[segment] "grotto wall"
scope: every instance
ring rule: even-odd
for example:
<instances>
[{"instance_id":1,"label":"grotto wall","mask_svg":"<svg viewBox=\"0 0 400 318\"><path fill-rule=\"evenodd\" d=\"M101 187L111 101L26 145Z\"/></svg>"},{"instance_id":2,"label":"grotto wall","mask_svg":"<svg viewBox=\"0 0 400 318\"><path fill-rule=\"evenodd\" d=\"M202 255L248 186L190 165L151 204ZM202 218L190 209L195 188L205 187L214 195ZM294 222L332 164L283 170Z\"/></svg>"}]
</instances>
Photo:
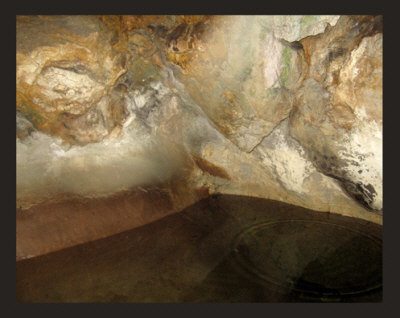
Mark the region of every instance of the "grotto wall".
<instances>
[{"instance_id":1,"label":"grotto wall","mask_svg":"<svg viewBox=\"0 0 400 318\"><path fill-rule=\"evenodd\" d=\"M175 212L207 195L215 193L240 194L278 200L316 210L333 212L362 218L378 223L382 223L382 16L17 16L17 88L17 206L20 211L40 211L40 206L74 199L105 198L133 191L166 193L170 205L163 213ZM109 230L108 234L147 222L156 216L147 216L142 207L140 221ZM101 229L91 237L106 235L107 230ZM82 236L78 241L90 239Z\"/></svg>"}]
</instances>

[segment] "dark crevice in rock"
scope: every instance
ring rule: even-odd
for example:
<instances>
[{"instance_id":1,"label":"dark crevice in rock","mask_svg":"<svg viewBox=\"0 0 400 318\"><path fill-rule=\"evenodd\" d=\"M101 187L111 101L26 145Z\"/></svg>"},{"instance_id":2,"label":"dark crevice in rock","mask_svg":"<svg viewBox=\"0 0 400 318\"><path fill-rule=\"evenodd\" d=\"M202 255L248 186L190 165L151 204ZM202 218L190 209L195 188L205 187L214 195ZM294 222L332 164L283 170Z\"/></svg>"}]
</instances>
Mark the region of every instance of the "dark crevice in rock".
<instances>
[{"instance_id":1,"label":"dark crevice in rock","mask_svg":"<svg viewBox=\"0 0 400 318\"><path fill-rule=\"evenodd\" d=\"M371 184L365 185L359 182L353 182L353 181L333 174L321 172L327 176L338 180L340 185L347 194L351 197L358 203L369 211L377 213L382 215L383 209L375 209L371 207L371 203L372 204L376 195L376 191Z\"/></svg>"},{"instance_id":2,"label":"dark crevice in rock","mask_svg":"<svg viewBox=\"0 0 400 318\"><path fill-rule=\"evenodd\" d=\"M245 152L250 153L252 153L261 143L277 129L282 122L289 118L289 116L286 117L279 121L269 133L261 138L261 139L253 148L248 151ZM243 151L242 148L241 150Z\"/></svg>"},{"instance_id":3,"label":"dark crevice in rock","mask_svg":"<svg viewBox=\"0 0 400 318\"><path fill-rule=\"evenodd\" d=\"M280 39L281 43L285 45L296 51L303 50L304 50L302 43L299 41L294 41L290 42L283 39Z\"/></svg>"},{"instance_id":4,"label":"dark crevice in rock","mask_svg":"<svg viewBox=\"0 0 400 318\"><path fill-rule=\"evenodd\" d=\"M322 153L315 150L313 151L305 149L306 151L306 155L317 171L325 175L338 181L340 186L344 191L347 194L363 207L370 211L381 214L383 210L381 209L375 209L371 207L377 194L373 186L370 184L365 185L360 182L356 182L350 179L345 176L346 173L343 169L347 164L338 158L335 154L331 154L327 151ZM291 135L290 136L301 145L301 141L300 141ZM352 162L354 165L359 166L358 162Z\"/></svg>"},{"instance_id":5,"label":"dark crevice in rock","mask_svg":"<svg viewBox=\"0 0 400 318\"><path fill-rule=\"evenodd\" d=\"M37 130L31 121L24 116L21 112L17 111L16 120L16 131L17 137L21 140L29 136L35 131L37 131Z\"/></svg>"}]
</instances>

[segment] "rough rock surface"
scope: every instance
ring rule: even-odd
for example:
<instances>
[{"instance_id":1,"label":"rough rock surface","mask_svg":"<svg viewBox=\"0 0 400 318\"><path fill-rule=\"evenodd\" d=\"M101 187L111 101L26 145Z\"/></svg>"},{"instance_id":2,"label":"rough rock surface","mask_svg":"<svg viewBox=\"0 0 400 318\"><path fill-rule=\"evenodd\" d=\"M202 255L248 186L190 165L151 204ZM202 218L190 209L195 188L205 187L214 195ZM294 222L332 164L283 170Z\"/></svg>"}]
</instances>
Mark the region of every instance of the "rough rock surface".
<instances>
[{"instance_id":1,"label":"rough rock surface","mask_svg":"<svg viewBox=\"0 0 400 318\"><path fill-rule=\"evenodd\" d=\"M335 26L323 34L301 40L309 63L309 70L301 88L296 91L295 96L294 109L291 116L291 135L295 138L306 148L310 159L321 172L340 181L343 188L366 207L378 211L382 210L382 32L382 17L352 17L346 16L340 18Z\"/></svg>"},{"instance_id":2,"label":"rough rock surface","mask_svg":"<svg viewBox=\"0 0 400 318\"><path fill-rule=\"evenodd\" d=\"M249 152L282 120L287 117L292 107L292 96L288 89L296 88L300 84L305 63L303 57L295 52L300 48L294 42L304 36L322 32L327 24L336 22L337 17L308 19L267 16L235 16L233 17L217 17L205 22L200 22L195 25L181 24L166 36L167 58L170 63L180 66L174 72L191 96L224 135L243 150Z\"/></svg>"},{"instance_id":3,"label":"rough rock surface","mask_svg":"<svg viewBox=\"0 0 400 318\"><path fill-rule=\"evenodd\" d=\"M224 173L213 173L208 171L197 170L192 174L193 187L207 187L211 193L238 194L273 199L317 210L334 212L349 216L358 217L380 223L380 216L367 211L356 202L343 192L337 180L329 177L318 171L308 159L305 149L294 139L288 134L289 128L289 120L287 119L281 122L268 137L264 138L254 151L250 153L243 152L230 142L221 134L210 126L203 118L199 117L196 121L192 120L192 127L200 137L203 131L204 140L196 153L202 158L212 165L223 169Z\"/></svg>"},{"instance_id":4,"label":"rough rock surface","mask_svg":"<svg viewBox=\"0 0 400 318\"><path fill-rule=\"evenodd\" d=\"M55 201L113 196L162 184L156 191L167 192L175 212L209 193L239 194L278 200L316 210L329 211L382 223L382 16L75 16L18 16L17 22L17 203L23 213Z\"/></svg>"},{"instance_id":5,"label":"rough rock surface","mask_svg":"<svg viewBox=\"0 0 400 318\"><path fill-rule=\"evenodd\" d=\"M107 28L94 16L18 16L17 21L17 109L27 117L35 127L49 134L62 137L65 141L80 144L84 144L101 140L119 124L125 115L123 105L124 96L118 89L114 92L116 80L126 71L125 66L126 56L113 46L113 39L114 33Z\"/></svg>"}]
</instances>

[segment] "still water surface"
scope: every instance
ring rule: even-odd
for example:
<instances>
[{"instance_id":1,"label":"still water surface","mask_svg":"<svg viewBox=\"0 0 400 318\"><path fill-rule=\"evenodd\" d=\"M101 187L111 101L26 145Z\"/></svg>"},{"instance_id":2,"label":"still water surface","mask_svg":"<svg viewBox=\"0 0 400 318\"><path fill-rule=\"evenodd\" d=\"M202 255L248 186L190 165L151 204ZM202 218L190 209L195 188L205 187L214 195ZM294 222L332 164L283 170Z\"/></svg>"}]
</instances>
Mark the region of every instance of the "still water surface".
<instances>
[{"instance_id":1,"label":"still water surface","mask_svg":"<svg viewBox=\"0 0 400 318\"><path fill-rule=\"evenodd\" d=\"M68 248L49 254L17 262L17 302L23 302L348 302L382 302L382 227L366 221L329 213L317 212L280 202L242 196L218 195L207 198L180 212L144 226L103 239Z\"/></svg>"}]
</instances>

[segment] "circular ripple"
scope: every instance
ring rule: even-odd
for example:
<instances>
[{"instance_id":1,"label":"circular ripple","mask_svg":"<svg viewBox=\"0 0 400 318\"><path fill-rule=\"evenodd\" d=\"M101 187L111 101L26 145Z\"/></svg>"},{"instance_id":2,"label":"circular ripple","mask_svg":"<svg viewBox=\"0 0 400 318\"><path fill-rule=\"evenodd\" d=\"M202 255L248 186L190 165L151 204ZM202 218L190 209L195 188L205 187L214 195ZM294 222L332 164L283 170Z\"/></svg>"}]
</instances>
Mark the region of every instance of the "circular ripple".
<instances>
[{"instance_id":1,"label":"circular ripple","mask_svg":"<svg viewBox=\"0 0 400 318\"><path fill-rule=\"evenodd\" d=\"M233 241L233 247L232 260L241 273L258 282L271 284L291 291L319 297L335 297L361 294L381 288L382 284L382 241L376 237L353 229L350 224L346 226L327 222L307 220L282 220L278 221L256 224L239 233Z\"/></svg>"}]
</instances>

